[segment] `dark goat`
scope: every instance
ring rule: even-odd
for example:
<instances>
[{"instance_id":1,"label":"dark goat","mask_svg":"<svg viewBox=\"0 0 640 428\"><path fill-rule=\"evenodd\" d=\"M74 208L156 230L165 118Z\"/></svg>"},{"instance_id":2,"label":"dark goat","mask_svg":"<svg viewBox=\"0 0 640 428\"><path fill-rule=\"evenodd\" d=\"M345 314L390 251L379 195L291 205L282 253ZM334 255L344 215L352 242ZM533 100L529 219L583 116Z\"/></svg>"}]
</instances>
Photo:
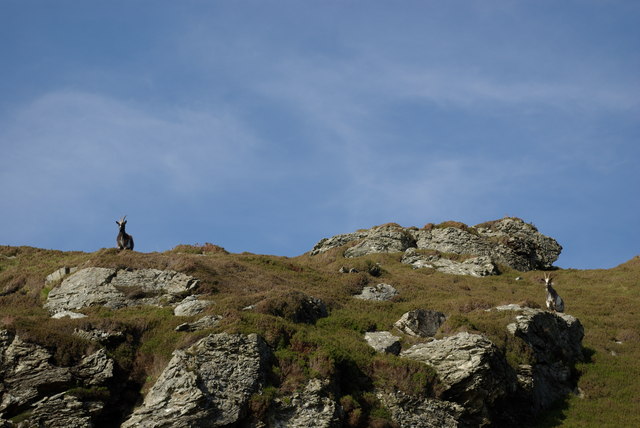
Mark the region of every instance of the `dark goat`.
<instances>
[{"instance_id":1,"label":"dark goat","mask_svg":"<svg viewBox=\"0 0 640 428\"><path fill-rule=\"evenodd\" d=\"M564 303L562 298L558 294L552 286L553 284L551 275L547 275L545 272L544 280L547 292L546 303L548 309L558 312L564 312Z\"/></svg>"},{"instance_id":2,"label":"dark goat","mask_svg":"<svg viewBox=\"0 0 640 428\"><path fill-rule=\"evenodd\" d=\"M126 223L127 223L126 219L126 215L119 220L115 222L119 225L119 233L117 237L117 245L119 249L126 249L133 250L134 246L134 242L132 236L126 233L125 228Z\"/></svg>"}]
</instances>

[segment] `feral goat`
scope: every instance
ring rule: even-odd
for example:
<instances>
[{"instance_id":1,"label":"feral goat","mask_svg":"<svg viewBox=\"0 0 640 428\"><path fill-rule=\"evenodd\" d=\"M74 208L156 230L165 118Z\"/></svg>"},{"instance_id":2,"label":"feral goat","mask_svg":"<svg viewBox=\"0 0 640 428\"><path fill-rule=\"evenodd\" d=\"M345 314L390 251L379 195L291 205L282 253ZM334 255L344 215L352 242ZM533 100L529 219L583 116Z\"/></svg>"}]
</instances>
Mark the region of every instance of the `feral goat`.
<instances>
[{"instance_id":1,"label":"feral goat","mask_svg":"<svg viewBox=\"0 0 640 428\"><path fill-rule=\"evenodd\" d=\"M126 215L119 220L115 221L119 226L119 233L117 237L117 245L120 250L125 249L133 250L134 246L134 242L132 236L126 233L125 228L126 223L127 223L126 219Z\"/></svg>"},{"instance_id":2,"label":"feral goat","mask_svg":"<svg viewBox=\"0 0 640 428\"><path fill-rule=\"evenodd\" d=\"M557 312L564 312L564 303L562 298L558 294L552 286L553 284L551 275L544 273L544 281L546 288L547 294L546 301L546 305L548 309Z\"/></svg>"}]
</instances>

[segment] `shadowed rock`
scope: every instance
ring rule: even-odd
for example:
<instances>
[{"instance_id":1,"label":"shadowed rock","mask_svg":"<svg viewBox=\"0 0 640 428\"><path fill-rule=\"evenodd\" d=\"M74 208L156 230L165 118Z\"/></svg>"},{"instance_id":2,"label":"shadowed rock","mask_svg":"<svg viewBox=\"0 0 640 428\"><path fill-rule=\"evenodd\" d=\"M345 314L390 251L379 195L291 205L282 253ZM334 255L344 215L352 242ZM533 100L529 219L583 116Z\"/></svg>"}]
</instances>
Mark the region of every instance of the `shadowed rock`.
<instances>
[{"instance_id":1,"label":"shadowed rock","mask_svg":"<svg viewBox=\"0 0 640 428\"><path fill-rule=\"evenodd\" d=\"M246 414L250 397L261 388L270 353L268 347L261 338L254 334L246 335L221 333L207 336L185 350L176 350L167 366L146 396L143 403L121 427L187 427L202 426L217 427L230 425L235 423Z\"/></svg>"},{"instance_id":2,"label":"shadowed rock","mask_svg":"<svg viewBox=\"0 0 640 428\"><path fill-rule=\"evenodd\" d=\"M428 364L434 367L438 374L444 388L443 396L445 400L453 401L463 406L468 411L470 419L479 424L489 423L491 419L491 410L494 404L506 396L515 392L517 387L515 371L507 364L504 356L493 343L484 336L463 332L443 339L415 345L399 354L403 357Z\"/></svg>"},{"instance_id":3,"label":"shadowed rock","mask_svg":"<svg viewBox=\"0 0 640 428\"><path fill-rule=\"evenodd\" d=\"M439 328L444 322L446 320L446 316L441 312L423 309L418 309L405 313L394 325L396 328L406 334L419 337L429 337L434 336Z\"/></svg>"}]
</instances>

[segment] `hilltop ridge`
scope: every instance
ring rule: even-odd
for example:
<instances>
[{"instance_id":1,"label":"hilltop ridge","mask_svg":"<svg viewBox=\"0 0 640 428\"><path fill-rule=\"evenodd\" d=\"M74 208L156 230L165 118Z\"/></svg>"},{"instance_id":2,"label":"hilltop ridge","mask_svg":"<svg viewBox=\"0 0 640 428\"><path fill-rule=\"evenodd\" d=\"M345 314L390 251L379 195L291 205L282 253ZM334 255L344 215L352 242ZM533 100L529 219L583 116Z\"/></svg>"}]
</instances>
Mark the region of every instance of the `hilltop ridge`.
<instances>
[{"instance_id":1,"label":"hilltop ridge","mask_svg":"<svg viewBox=\"0 0 640 428\"><path fill-rule=\"evenodd\" d=\"M519 270L494 258L501 245L538 268L550 269L561 247L519 219L503 219L472 227L453 222L416 229L389 224L358 232L357 239L332 238L321 241L323 249L293 258L230 253L212 244L179 246L167 252L146 254L107 248L93 253L65 252L24 247L0 247L0 427L59 426L218 426L293 427L511 426L564 420L606 422L629 423L629 416L613 416L615 409L622 415L637 414L622 397L613 405L603 397L619 394L608 373L637 373L638 339L634 311L640 303L637 281L640 265L635 259L608 271L554 270L556 287L566 302L567 314L544 311L544 290L538 270ZM478 257L490 257L497 270L491 275L460 274L461 264ZM458 263L452 275L434 262ZM619 308L613 329L610 307L615 301ZM588 296L598 293L597 303ZM476 253L461 252L472 247Z\"/></svg>"}]
</instances>

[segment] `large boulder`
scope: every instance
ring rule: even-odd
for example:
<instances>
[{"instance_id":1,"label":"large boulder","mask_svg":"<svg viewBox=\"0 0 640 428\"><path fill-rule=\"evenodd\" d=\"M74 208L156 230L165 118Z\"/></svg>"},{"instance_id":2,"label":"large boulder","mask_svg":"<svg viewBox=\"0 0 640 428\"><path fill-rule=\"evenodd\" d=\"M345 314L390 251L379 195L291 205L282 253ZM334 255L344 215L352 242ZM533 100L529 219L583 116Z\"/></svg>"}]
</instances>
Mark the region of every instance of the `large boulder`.
<instances>
[{"instance_id":1,"label":"large boulder","mask_svg":"<svg viewBox=\"0 0 640 428\"><path fill-rule=\"evenodd\" d=\"M323 239L314 246L310 254L316 255L337 247L350 245L344 252L344 257L360 257L368 254L404 252L411 248L436 251L438 256L438 260L427 260L433 268L451 273L481 276L494 273L494 269L489 266L497 263L522 271L550 268L557 259L562 248L555 240L540 233L534 226L516 218L505 218L471 227L458 223L448 222L441 225L429 225L421 229L413 227L404 228L396 224L390 224L374 227L370 229ZM465 266L457 266L462 263L447 263L447 254L466 255L485 258L467 261ZM410 264L418 262L415 258Z\"/></svg>"},{"instance_id":2,"label":"large boulder","mask_svg":"<svg viewBox=\"0 0 640 428\"><path fill-rule=\"evenodd\" d=\"M422 309L417 309L403 314L399 320L393 325L399 330L408 335L420 337L430 337L434 336L441 325L445 322L446 318L445 314L437 311Z\"/></svg>"},{"instance_id":3,"label":"large boulder","mask_svg":"<svg viewBox=\"0 0 640 428\"><path fill-rule=\"evenodd\" d=\"M415 246L415 239L407 230L396 224L388 224L372 228L367 234L361 242L345 251L345 257L358 257L375 253L385 253L402 252L410 247Z\"/></svg>"},{"instance_id":4,"label":"large boulder","mask_svg":"<svg viewBox=\"0 0 640 428\"><path fill-rule=\"evenodd\" d=\"M379 301L387 301L391 299L399 294L397 290L390 284L381 283L374 286L365 286L360 294L354 296L354 298L362 300Z\"/></svg>"},{"instance_id":5,"label":"large boulder","mask_svg":"<svg viewBox=\"0 0 640 428\"><path fill-rule=\"evenodd\" d=\"M202 426L215 427L231 425L237 422L246 414L251 395L257 392L262 386L270 353L268 346L261 338L254 334L245 335L221 333L207 336L185 350L176 350L167 366L146 396L143 403L121 427L187 427Z\"/></svg>"},{"instance_id":6,"label":"large boulder","mask_svg":"<svg viewBox=\"0 0 640 428\"><path fill-rule=\"evenodd\" d=\"M53 315L59 312L77 310L86 307L99 305L115 309L129 306L142 305L166 305L176 302L197 285L197 280L185 274L173 271L165 271L153 269L128 270L109 268L90 267L82 269L66 277L59 286L52 289L49 293L44 307Z\"/></svg>"},{"instance_id":7,"label":"large boulder","mask_svg":"<svg viewBox=\"0 0 640 428\"><path fill-rule=\"evenodd\" d=\"M571 375L575 364L583 359L582 340L584 336L584 329L579 320L570 315L512 305L496 308L500 310L508 310L516 312L515 321L507 326L508 331L528 344L533 354L533 362L529 365L520 365L518 372L518 379L524 395L524 403L528 406L531 413L536 413L541 409L546 408L576 389L575 378Z\"/></svg>"},{"instance_id":8,"label":"large boulder","mask_svg":"<svg viewBox=\"0 0 640 428\"><path fill-rule=\"evenodd\" d=\"M399 356L425 363L434 367L438 374L444 390L443 395L444 400L453 401L463 406L468 413L471 420L478 424L490 423L492 411L495 404L506 396L515 392L517 385L515 371L508 365L504 356L496 346L484 336L462 332L455 335L426 343L417 344L402 352Z\"/></svg>"}]
</instances>

